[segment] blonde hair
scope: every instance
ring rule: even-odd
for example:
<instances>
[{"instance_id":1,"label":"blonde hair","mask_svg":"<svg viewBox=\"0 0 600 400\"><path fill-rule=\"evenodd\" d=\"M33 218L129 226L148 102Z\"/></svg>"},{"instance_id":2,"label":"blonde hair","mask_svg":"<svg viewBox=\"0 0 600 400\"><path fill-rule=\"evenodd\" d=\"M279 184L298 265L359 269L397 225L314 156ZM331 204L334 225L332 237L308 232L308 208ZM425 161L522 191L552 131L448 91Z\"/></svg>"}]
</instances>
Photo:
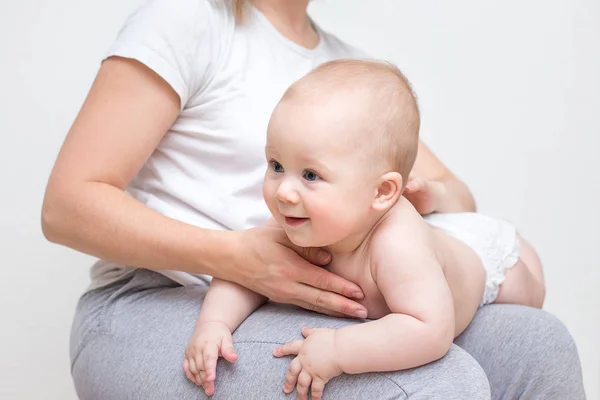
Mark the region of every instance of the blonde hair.
<instances>
[{"instance_id":1,"label":"blonde hair","mask_svg":"<svg viewBox=\"0 0 600 400\"><path fill-rule=\"evenodd\" d=\"M371 118L368 131L374 136L361 135L357 138L362 148L373 144L374 158L383 160L383 168L400 173L403 179L403 188L414 164L417 155L420 125L420 113L416 96L409 81L397 67L390 62L371 60L342 59L323 63L292 85L284 95L284 98L321 96L342 91L344 96L357 96L364 99L365 108Z\"/></svg>"},{"instance_id":2,"label":"blonde hair","mask_svg":"<svg viewBox=\"0 0 600 400\"><path fill-rule=\"evenodd\" d=\"M243 22L245 14L245 10L248 2L250 0L233 0L233 11L237 22Z\"/></svg>"}]
</instances>

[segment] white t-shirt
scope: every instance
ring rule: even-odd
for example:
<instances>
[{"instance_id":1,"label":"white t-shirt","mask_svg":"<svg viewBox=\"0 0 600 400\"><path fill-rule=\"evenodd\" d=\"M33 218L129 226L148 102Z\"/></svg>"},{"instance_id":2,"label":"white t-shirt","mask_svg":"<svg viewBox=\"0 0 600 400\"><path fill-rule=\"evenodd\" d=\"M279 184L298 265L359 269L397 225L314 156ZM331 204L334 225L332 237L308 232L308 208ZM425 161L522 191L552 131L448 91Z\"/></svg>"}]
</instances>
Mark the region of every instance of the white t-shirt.
<instances>
[{"instance_id":1,"label":"white t-shirt","mask_svg":"<svg viewBox=\"0 0 600 400\"><path fill-rule=\"evenodd\" d=\"M241 230L264 224L270 215L262 197L262 185L266 164L264 153L267 125L272 111L288 86L323 62L341 58L366 58L365 54L315 26L321 39L315 49L306 49L287 39L254 7L249 7L247 18L237 25L227 0L148 0L129 17L106 56L118 56L136 59L153 70L172 86L181 99L181 112L177 120L127 189L128 193L151 208L169 217L204 228L223 230ZM92 269L92 288L103 286L129 275L133 269L100 260ZM206 284L210 277L174 271L163 271L165 275L182 284Z\"/></svg>"}]
</instances>

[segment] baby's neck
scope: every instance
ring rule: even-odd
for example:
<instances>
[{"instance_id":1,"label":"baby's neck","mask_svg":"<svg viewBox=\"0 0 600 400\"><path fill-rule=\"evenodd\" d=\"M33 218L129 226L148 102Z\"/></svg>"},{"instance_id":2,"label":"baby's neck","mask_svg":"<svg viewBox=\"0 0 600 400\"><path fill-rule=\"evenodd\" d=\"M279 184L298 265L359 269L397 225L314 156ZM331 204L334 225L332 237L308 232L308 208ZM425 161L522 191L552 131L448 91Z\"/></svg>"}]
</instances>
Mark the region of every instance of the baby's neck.
<instances>
[{"instance_id":1,"label":"baby's neck","mask_svg":"<svg viewBox=\"0 0 600 400\"><path fill-rule=\"evenodd\" d=\"M347 257L367 247L376 229L386 218L389 212L386 212L373 219L372 223L368 224L367 228L358 233L350 235L341 241L331 245L326 246L326 250L335 258L343 257Z\"/></svg>"}]
</instances>

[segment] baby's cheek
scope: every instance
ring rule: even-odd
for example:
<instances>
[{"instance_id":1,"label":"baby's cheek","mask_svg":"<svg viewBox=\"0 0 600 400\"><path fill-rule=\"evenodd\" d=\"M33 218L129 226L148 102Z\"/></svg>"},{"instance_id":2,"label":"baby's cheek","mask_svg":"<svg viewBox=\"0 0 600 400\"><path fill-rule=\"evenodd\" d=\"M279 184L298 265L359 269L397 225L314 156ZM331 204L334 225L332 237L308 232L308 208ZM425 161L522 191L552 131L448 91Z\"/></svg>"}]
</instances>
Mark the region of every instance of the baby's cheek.
<instances>
[{"instance_id":1,"label":"baby's cheek","mask_svg":"<svg viewBox=\"0 0 600 400\"><path fill-rule=\"evenodd\" d=\"M314 234L319 237L320 241L326 241L329 245L340 239L340 237L345 235L347 228L346 218L344 210L340 208L336 209L334 208L323 208L311 218Z\"/></svg>"},{"instance_id":2,"label":"baby's cheek","mask_svg":"<svg viewBox=\"0 0 600 400\"><path fill-rule=\"evenodd\" d=\"M263 185L263 198L265 202L271 211L273 211L273 208L275 204L275 187L274 183L267 179L265 179L265 181Z\"/></svg>"},{"instance_id":3,"label":"baby's cheek","mask_svg":"<svg viewBox=\"0 0 600 400\"><path fill-rule=\"evenodd\" d=\"M263 183L263 196L264 200L268 203L270 198L272 197L272 184L268 179L264 179L266 180Z\"/></svg>"}]
</instances>

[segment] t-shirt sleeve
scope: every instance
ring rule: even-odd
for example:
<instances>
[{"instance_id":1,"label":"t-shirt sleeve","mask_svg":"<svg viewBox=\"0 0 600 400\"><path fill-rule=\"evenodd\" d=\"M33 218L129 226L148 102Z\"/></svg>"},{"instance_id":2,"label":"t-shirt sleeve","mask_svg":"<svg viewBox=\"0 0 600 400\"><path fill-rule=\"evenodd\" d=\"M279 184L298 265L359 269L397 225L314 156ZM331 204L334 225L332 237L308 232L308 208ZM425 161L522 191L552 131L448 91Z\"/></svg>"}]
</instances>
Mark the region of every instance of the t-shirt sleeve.
<instances>
[{"instance_id":1,"label":"t-shirt sleeve","mask_svg":"<svg viewBox=\"0 0 600 400\"><path fill-rule=\"evenodd\" d=\"M183 109L191 98L206 84L214 67L218 62L219 52L223 47L223 42L227 36L228 29L232 29L232 18L224 3L207 0L147 0L127 18L116 39L105 54L105 58L113 56L135 59L150 68L167 82L180 97L181 108Z\"/></svg>"}]
</instances>

